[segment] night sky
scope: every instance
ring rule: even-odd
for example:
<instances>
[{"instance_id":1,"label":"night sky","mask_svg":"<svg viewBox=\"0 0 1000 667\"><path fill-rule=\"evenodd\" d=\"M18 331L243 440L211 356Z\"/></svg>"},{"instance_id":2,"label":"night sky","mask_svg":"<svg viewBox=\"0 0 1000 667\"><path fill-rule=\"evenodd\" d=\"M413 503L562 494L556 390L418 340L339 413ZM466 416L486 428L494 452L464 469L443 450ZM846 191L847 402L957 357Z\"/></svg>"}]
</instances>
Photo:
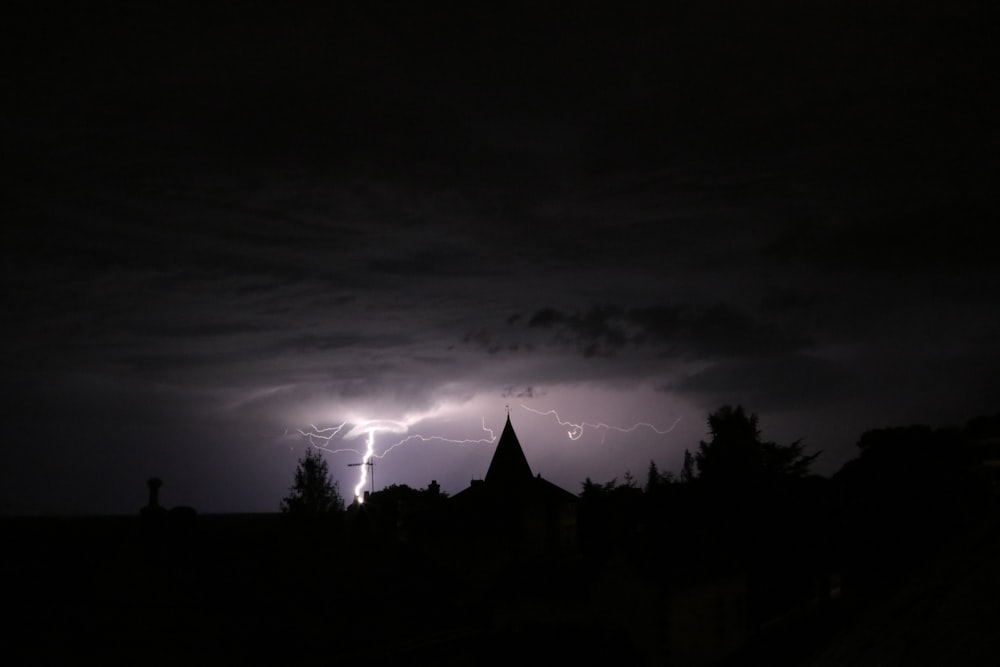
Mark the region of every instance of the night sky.
<instances>
[{"instance_id":1,"label":"night sky","mask_svg":"<svg viewBox=\"0 0 1000 667\"><path fill-rule=\"evenodd\" d=\"M1000 411L1000 327L998 255L994 25L980 2L702 2L500 3L500 8L409 3L193 3L190 9L141 3L7 3L0 25L5 101L0 109L3 170L0 513L136 513L146 501L146 478L162 477L161 502L209 512L276 512L312 431L329 436L327 461L346 498L352 497L365 436L343 437L371 419L392 430L376 432L375 486L438 483L451 495L483 476L508 411L533 471L577 494L581 481L643 476L650 460L676 473L684 453L707 437L706 415L727 402L759 414L764 438L823 451L813 470L828 476L856 454L856 440L868 428L919 423L941 427Z\"/></svg>"}]
</instances>

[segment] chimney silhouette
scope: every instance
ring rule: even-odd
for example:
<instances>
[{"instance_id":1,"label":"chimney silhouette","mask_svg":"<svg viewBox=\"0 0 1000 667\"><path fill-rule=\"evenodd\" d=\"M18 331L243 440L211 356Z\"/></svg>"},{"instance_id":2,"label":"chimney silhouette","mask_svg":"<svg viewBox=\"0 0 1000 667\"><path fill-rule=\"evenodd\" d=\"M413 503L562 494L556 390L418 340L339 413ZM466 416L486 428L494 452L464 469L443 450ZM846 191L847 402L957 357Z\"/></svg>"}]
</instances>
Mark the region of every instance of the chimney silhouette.
<instances>
[{"instance_id":1,"label":"chimney silhouette","mask_svg":"<svg viewBox=\"0 0 1000 667\"><path fill-rule=\"evenodd\" d=\"M158 478L154 477L147 480L147 484L149 491L148 502L147 507L154 509L159 507L158 498L159 489L162 485L162 481Z\"/></svg>"}]
</instances>

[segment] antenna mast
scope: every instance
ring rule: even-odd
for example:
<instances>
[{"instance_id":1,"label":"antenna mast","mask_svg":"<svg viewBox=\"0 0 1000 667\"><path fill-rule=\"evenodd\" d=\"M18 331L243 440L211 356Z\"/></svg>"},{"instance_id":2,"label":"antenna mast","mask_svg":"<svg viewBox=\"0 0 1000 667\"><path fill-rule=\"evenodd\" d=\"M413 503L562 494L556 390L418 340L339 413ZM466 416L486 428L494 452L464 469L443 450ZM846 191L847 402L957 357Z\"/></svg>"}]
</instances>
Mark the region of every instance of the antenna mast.
<instances>
[{"instance_id":1,"label":"antenna mast","mask_svg":"<svg viewBox=\"0 0 1000 667\"><path fill-rule=\"evenodd\" d=\"M371 490L374 494L374 477L373 473L374 467L374 461L372 460L362 462L358 463L349 463L347 467L367 466L369 471L368 473L371 481Z\"/></svg>"}]
</instances>

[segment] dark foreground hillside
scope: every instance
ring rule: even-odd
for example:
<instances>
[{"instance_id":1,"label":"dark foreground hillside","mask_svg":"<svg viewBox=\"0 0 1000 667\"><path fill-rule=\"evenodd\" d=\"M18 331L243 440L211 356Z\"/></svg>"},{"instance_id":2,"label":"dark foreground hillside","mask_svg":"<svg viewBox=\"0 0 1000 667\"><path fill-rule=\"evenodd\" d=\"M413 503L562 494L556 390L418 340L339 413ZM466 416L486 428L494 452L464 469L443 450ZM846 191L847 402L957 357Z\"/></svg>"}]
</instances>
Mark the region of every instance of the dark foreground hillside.
<instances>
[{"instance_id":1,"label":"dark foreground hillside","mask_svg":"<svg viewBox=\"0 0 1000 667\"><path fill-rule=\"evenodd\" d=\"M994 522L985 522L959 534L942 547L940 553L912 571L897 587L861 608L852 622L817 650L815 655L803 663L808 667L903 665L915 667L949 665L1000 665L1000 527Z\"/></svg>"},{"instance_id":2,"label":"dark foreground hillside","mask_svg":"<svg viewBox=\"0 0 1000 667\"><path fill-rule=\"evenodd\" d=\"M437 664L492 664L517 658L516 652L531 647L535 654L605 664L630 653L626 641L580 617L567 624L554 616L548 601L559 599L561 609L573 609L580 579L571 569L541 562L492 570L489 577L457 560L446 566L400 548L347 542L339 531L295 524L278 515L203 517L175 529L147 533L138 518L6 519L2 523L6 546L3 557L8 621L4 631L3 654L18 664L84 664L177 665L216 662L285 665L394 664L398 661L432 661Z\"/></svg>"},{"instance_id":3,"label":"dark foreground hillside","mask_svg":"<svg viewBox=\"0 0 1000 667\"><path fill-rule=\"evenodd\" d=\"M300 524L279 515L205 516L150 532L137 518L3 519L6 624L2 635L5 665L94 664L174 665L207 663L287 665L504 664L519 660L580 665L809 665L1000 665L1000 566L1000 531L992 518L959 531L887 590L861 598L844 595L820 610L789 614L768 623L765 629L736 637L744 647L721 658L676 651L677 639L719 632L717 602L741 586L737 577L674 589L674 607L667 609L666 585L636 563L613 557L598 564L579 557L491 563L490 555L456 551L435 554L400 543L390 545L349 539L342 527ZM709 591L707 608L693 592Z\"/></svg>"}]
</instances>

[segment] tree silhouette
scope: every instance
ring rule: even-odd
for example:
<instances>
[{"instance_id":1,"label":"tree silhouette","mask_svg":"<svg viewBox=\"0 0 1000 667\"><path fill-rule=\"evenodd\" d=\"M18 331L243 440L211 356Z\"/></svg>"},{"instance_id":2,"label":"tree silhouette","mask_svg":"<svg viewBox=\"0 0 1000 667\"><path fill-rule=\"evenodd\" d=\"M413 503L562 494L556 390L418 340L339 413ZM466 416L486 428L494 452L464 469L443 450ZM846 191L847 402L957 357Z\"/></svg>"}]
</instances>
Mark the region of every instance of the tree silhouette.
<instances>
[{"instance_id":1,"label":"tree silhouette","mask_svg":"<svg viewBox=\"0 0 1000 667\"><path fill-rule=\"evenodd\" d=\"M908 568L933 555L959 531L975 525L989 513L991 491L989 479L981 474L990 469L983 465L983 444L1000 441L1000 420L990 432L987 418L973 419L964 429L955 427L935 428L920 424L873 429L863 433L858 440L859 456L847 462L833 477L837 492L839 519L845 556L852 576L849 585L863 589L880 589L888 585L900 583Z\"/></svg>"},{"instance_id":2,"label":"tree silhouette","mask_svg":"<svg viewBox=\"0 0 1000 667\"><path fill-rule=\"evenodd\" d=\"M691 483L696 477L694 465L694 457L688 449L685 449L682 469L680 476L680 481L684 483Z\"/></svg>"},{"instance_id":3,"label":"tree silhouette","mask_svg":"<svg viewBox=\"0 0 1000 667\"><path fill-rule=\"evenodd\" d=\"M647 476L645 485L642 490L646 493L655 493L664 487L675 482L675 477L673 473L669 471L662 473L659 470L655 462L651 460L647 472Z\"/></svg>"},{"instance_id":4,"label":"tree silhouette","mask_svg":"<svg viewBox=\"0 0 1000 667\"><path fill-rule=\"evenodd\" d=\"M330 475L328 465L318 449L310 447L299 460L295 473L294 482L287 495L281 502L281 512L293 514L318 514L340 512L344 510L344 502L337 483Z\"/></svg>"},{"instance_id":5,"label":"tree silhouette","mask_svg":"<svg viewBox=\"0 0 1000 667\"><path fill-rule=\"evenodd\" d=\"M705 482L720 482L740 484L773 480L777 478L800 478L806 476L813 461L819 454L804 455L801 439L785 446L762 440L756 413L747 414L742 406L725 405L707 417L711 441L701 441L694 457L698 479Z\"/></svg>"}]
</instances>

